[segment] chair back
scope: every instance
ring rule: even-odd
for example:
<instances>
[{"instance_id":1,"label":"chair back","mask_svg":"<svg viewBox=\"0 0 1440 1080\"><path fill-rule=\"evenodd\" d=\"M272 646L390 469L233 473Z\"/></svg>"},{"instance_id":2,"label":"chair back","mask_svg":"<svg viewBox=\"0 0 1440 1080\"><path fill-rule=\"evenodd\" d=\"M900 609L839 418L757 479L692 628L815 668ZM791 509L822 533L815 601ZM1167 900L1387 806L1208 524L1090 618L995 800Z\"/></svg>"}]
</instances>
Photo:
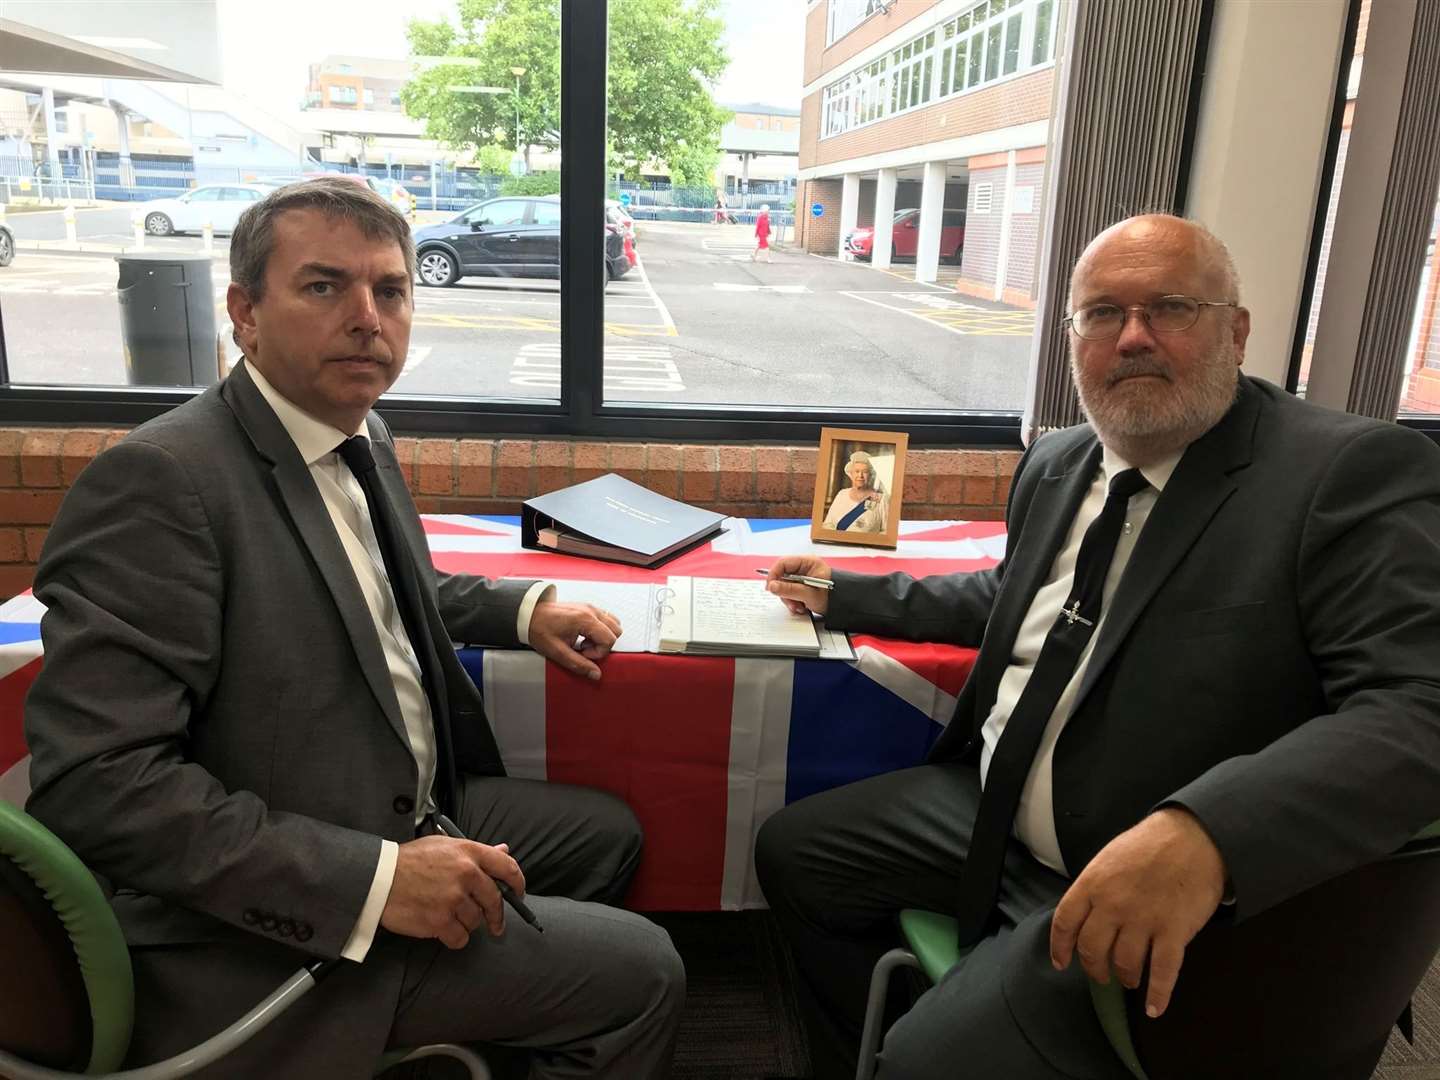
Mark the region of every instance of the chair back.
<instances>
[{"instance_id":1,"label":"chair back","mask_svg":"<svg viewBox=\"0 0 1440 1080\"><path fill-rule=\"evenodd\" d=\"M1187 948L1182 970L1167 1013L1154 1021L1143 1015L1144 989L1126 995L1131 1036L1140 1061L1151 1080L1210 1080L1222 1076L1263 1076L1270 1080L1363 1080L1371 1076L1389 1035L1440 946L1440 838L1417 839L1394 855L1332 879L1240 923L1217 922L1202 930Z\"/></svg>"},{"instance_id":2,"label":"chair back","mask_svg":"<svg viewBox=\"0 0 1440 1080\"><path fill-rule=\"evenodd\" d=\"M23 1061L69 1072L108 1072L119 1068L128 1047L133 1019L133 981L128 951L115 916L92 875L62 841L23 811L0 800L0 958L0 1050Z\"/></svg>"}]
</instances>

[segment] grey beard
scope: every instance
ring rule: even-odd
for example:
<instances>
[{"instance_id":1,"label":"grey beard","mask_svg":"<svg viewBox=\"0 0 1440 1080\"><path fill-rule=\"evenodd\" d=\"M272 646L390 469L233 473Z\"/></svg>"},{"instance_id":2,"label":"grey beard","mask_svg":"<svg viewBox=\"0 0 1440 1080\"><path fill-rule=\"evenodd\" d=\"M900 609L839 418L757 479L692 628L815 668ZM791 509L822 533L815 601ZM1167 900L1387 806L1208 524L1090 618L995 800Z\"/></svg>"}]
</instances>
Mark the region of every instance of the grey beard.
<instances>
[{"instance_id":1,"label":"grey beard","mask_svg":"<svg viewBox=\"0 0 1440 1080\"><path fill-rule=\"evenodd\" d=\"M1157 400L1138 402L1121 402L1114 399L1109 386L1087 385L1072 364L1072 372L1083 409L1102 441L1108 444L1164 444L1165 449L1178 448L1197 438L1221 419L1233 403L1238 383L1238 358L1233 343L1226 341L1218 346L1207 363L1195 371L1189 382L1171 382L1167 393ZM1108 378L1162 370L1147 358L1138 358L1111 371Z\"/></svg>"}]
</instances>

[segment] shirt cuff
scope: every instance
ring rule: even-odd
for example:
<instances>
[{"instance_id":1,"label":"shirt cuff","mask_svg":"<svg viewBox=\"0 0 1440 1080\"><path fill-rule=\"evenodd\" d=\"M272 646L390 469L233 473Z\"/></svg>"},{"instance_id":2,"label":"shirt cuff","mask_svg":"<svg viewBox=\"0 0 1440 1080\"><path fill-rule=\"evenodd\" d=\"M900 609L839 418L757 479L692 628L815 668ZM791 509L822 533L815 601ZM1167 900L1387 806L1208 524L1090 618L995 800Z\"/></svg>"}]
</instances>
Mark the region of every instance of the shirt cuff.
<instances>
[{"instance_id":1,"label":"shirt cuff","mask_svg":"<svg viewBox=\"0 0 1440 1080\"><path fill-rule=\"evenodd\" d=\"M398 858L398 846L394 841L382 840L380 855L370 889L358 920L341 952L341 957L358 963L363 962L371 946L392 886Z\"/></svg>"},{"instance_id":2,"label":"shirt cuff","mask_svg":"<svg viewBox=\"0 0 1440 1080\"><path fill-rule=\"evenodd\" d=\"M553 584L542 581L535 581L522 599L517 616L517 633L519 642L524 645L529 645L529 632L531 620L535 606L541 602L548 602L554 599L556 588Z\"/></svg>"}]
</instances>

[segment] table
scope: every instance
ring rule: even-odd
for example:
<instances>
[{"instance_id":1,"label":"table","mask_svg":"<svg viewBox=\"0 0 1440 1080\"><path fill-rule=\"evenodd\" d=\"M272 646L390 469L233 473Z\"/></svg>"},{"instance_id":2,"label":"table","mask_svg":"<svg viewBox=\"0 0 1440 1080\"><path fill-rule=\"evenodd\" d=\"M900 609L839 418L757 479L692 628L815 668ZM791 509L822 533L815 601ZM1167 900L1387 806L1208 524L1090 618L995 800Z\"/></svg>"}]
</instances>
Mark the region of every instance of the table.
<instances>
[{"instance_id":1,"label":"table","mask_svg":"<svg viewBox=\"0 0 1440 1080\"><path fill-rule=\"evenodd\" d=\"M598 683L570 675L527 650L462 648L459 658L481 689L510 775L590 785L618 794L633 807L646 833L646 851L626 905L641 910L731 910L764 906L752 863L754 834L769 815L791 801L850 781L919 763L948 720L974 659L974 650L852 635L858 658L854 662L612 654ZM749 578L781 554L814 551L836 567L866 572L950 573L989 568L1004 554L1002 522L903 522L896 551L810 544L806 520L727 519L724 533L654 571L520 548L518 518L427 514L423 520L434 563L442 570L498 577L541 577L571 581L653 581L671 574ZM43 606L27 593L0 606L0 798L20 803L28 790L28 765L21 726L23 698L42 662L39 623Z\"/></svg>"}]
</instances>

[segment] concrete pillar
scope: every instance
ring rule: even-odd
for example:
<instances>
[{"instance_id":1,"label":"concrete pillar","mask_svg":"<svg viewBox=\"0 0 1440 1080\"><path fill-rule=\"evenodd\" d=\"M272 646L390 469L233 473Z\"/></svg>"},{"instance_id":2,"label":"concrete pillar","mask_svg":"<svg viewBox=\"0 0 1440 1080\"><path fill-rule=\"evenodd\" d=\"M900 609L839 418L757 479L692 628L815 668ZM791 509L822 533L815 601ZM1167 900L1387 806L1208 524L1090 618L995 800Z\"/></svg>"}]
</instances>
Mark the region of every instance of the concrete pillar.
<instances>
[{"instance_id":1,"label":"concrete pillar","mask_svg":"<svg viewBox=\"0 0 1440 1080\"><path fill-rule=\"evenodd\" d=\"M46 134L48 169L48 176L54 196L58 196L60 188L59 183L62 177L62 172L59 153L59 137L55 117L54 93L52 88L46 87L42 89L42 104Z\"/></svg>"},{"instance_id":2,"label":"concrete pillar","mask_svg":"<svg viewBox=\"0 0 1440 1080\"><path fill-rule=\"evenodd\" d=\"M925 162L923 173L917 246L915 278L916 282L935 282L938 276L938 265L946 179L946 162Z\"/></svg>"},{"instance_id":3,"label":"concrete pillar","mask_svg":"<svg viewBox=\"0 0 1440 1080\"><path fill-rule=\"evenodd\" d=\"M133 189L136 185L136 178L131 158L128 128L128 111L122 106L112 103L111 108L115 112L117 122L119 183L122 188Z\"/></svg>"},{"instance_id":4,"label":"concrete pillar","mask_svg":"<svg viewBox=\"0 0 1440 1080\"><path fill-rule=\"evenodd\" d=\"M837 243L837 255L843 259L849 258L844 249L844 237L856 228L858 219L858 212L860 177L858 173L847 173L843 175L839 224L839 233Z\"/></svg>"},{"instance_id":5,"label":"concrete pillar","mask_svg":"<svg viewBox=\"0 0 1440 1080\"><path fill-rule=\"evenodd\" d=\"M872 251L872 265L878 268L889 268L892 263L893 241L893 225L897 179L897 170L893 168L883 168L878 171L875 200Z\"/></svg>"},{"instance_id":6,"label":"concrete pillar","mask_svg":"<svg viewBox=\"0 0 1440 1080\"><path fill-rule=\"evenodd\" d=\"M993 300L1003 301L1008 269L1008 259L1011 244L1014 194L1016 174L1016 151L1012 149L1007 154L1006 172L1003 188L1003 199Z\"/></svg>"}]
</instances>

